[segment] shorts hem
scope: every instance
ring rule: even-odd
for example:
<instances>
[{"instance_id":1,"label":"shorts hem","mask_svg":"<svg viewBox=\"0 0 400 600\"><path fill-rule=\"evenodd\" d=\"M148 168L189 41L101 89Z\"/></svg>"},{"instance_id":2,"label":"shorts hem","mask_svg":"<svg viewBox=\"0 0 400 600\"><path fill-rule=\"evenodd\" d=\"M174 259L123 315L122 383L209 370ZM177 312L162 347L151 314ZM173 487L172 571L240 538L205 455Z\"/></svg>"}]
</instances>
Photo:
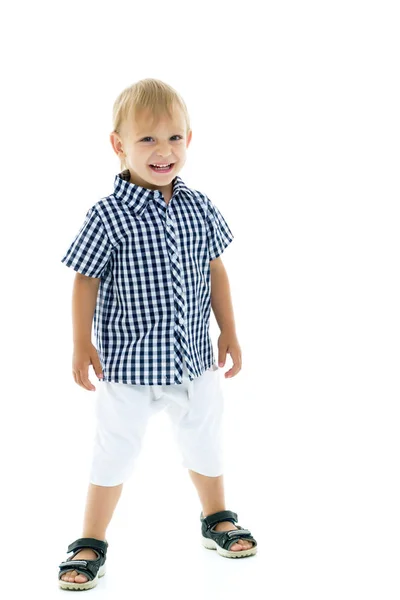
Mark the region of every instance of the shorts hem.
<instances>
[{"instance_id":1,"label":"shorts hem","mask_svg":"<svg viewBox=\"0 0 400 600\"><path fill-rule=\"evenodd\" d=\"M191 467L184 464L182 466L186 469L193 471L201 475L209 477L218 477L224 474L224 468L216 469L207 469L202 467L198 468L191 466L193 467Z\"/></svg>"}]
</instances>

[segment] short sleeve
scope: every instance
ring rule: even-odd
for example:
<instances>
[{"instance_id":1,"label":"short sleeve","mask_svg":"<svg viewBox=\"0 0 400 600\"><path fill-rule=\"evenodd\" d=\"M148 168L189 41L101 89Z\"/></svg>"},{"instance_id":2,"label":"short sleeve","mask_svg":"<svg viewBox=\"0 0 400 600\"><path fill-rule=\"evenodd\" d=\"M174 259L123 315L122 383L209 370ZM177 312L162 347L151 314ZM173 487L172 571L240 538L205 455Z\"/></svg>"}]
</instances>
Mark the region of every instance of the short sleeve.
<instances>
[{"instance_id":1,"label":"short sleeve","mask_svg":"<svg viewBox=\"0 0 400 600\"><path fill-rule=\"evenodd\" d=\"M209 259L210 261L220 256L225 249L234 238L234 237L226 221L216 205L215 206L207 196L207 232L209 252Z\"/></svg>"},{"instance_id":2,"label":"short sleeve","mask_svg":"<svg viewBox=\"0 0 400 600\"><path fill-rule=\"evenodd\" d=\"M100 278L104 272L111 255L112 246L109 240L103 224L95 208L91 207L87 213L84 222L64 256L61 260L65 265L84 275L95 278Z\"/></svg>"}]
</instances>

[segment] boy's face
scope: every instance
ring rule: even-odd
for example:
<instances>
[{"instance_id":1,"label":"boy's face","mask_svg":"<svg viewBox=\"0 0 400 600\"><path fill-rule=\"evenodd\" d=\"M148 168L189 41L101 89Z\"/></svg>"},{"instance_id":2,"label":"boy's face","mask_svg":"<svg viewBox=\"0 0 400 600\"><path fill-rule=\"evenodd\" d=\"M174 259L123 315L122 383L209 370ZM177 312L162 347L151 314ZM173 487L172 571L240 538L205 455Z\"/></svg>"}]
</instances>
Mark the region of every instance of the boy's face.
<instances>
[{"instance_id":1,"label":"boy's face","mask_svg":"<svg viewBox=\"0 0 400 600\"><path fill-rule=\"evenodd\" d=\"M172 181L185 164L186 160L186 150L191 140L192 130L186 131L186 122L183 114L179 107L175 107L172 113L172 120L166 115L160 118L159 123L153 123L152 115L145 113L137 120L134 115L129 121L123 124L121 134L111 133L110 138L113 148L119 157L124 156L125 162L130 172L130 181L145 188L158 189L168 195L172 193ZM158 172L151 168L149 164L166 164L173 163L171 170L166 173Z\"/></svg>"}]
</instances>

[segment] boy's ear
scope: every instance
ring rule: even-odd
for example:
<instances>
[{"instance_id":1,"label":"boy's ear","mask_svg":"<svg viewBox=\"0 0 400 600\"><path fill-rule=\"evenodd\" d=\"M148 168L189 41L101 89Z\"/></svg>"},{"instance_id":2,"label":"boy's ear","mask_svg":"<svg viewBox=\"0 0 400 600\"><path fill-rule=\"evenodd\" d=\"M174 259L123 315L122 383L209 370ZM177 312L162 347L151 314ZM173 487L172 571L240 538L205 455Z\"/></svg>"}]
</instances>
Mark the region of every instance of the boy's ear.
<instances>
[{"instance_id":1,"label":"boy's ear","mask_svg":"<svg viewBox=\"0 0 400 600\"><path fill-rule=\"evenodd\" d=\"M118 135L117 136L116 132L111 132L109 138L110 136L110 142L112 146L112 147L118 156L121 151L121 142Z\"/></svg>"},{"instance_id":2,"label":"boy's ear","mask_svg":"<svg viewBox=\"0 0 400 600\"><path fill-rule=\"evenodd\" d=\"M191 141L192 137L192 130L190 129L187 135L187 142L186 147L188 147Z\"/></svg>"}]
</instances>

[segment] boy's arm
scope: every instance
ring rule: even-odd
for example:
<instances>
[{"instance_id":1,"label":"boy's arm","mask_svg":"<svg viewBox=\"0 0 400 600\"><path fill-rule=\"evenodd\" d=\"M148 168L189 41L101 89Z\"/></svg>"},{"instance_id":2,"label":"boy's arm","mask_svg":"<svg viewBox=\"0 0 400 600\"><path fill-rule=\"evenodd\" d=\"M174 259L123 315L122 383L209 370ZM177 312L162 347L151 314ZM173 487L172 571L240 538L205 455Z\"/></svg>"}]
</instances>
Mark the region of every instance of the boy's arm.
<instances>
[{"instance_id":1,"label":"boy's arm","mask_svg":"<svg viewBox=\"0 0 400 600\"><path fill-rule=\"evenodd\" d=\"M211 284L211 306L218 324L221 331L236 336L236 330L228 276L220 256L210 262Z\"/></svg>"},{"instance_id":2,"label":"boy's arm","mask_svg":"<svg viewBox=\"0 0 400 600\"><path fill-rule=\"evenodd\" d=\"M91 342L92 323L100 281L100 278L96 278L77 273L74 280L72 302L73 338L73 343L87 342Z\"/></svg>"}]
</instances>

